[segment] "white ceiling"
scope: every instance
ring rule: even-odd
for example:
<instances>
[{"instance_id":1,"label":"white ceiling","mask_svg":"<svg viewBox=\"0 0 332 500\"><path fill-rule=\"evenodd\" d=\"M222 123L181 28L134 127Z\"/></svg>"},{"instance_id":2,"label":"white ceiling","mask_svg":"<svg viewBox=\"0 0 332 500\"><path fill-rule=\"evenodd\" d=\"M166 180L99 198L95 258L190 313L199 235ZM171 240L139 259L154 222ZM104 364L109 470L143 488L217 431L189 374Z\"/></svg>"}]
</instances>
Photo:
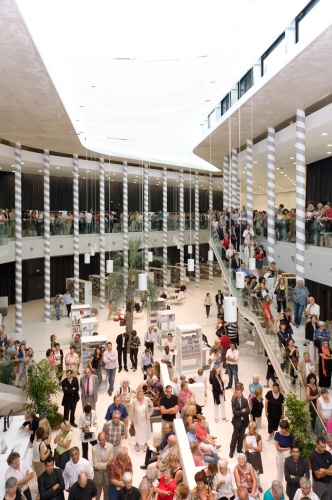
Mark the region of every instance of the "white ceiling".
<instances>
[{"instance_id":1,"label":"white ceiling","mask_svg":"<svg viewBox=\"0 0 332 500\"><path fill-rule=\"evenodd\" d=\"M212 105L261 54L283 30L308 0L224 0L170 0L166 2L151 0L97 0L17 0L18 5L49 74L83 146L103 154L166 164L198 167L209 170L216 170L207 162L193 154L193 146L200 136L202 118Z\"/></svg>"}]
</instances>

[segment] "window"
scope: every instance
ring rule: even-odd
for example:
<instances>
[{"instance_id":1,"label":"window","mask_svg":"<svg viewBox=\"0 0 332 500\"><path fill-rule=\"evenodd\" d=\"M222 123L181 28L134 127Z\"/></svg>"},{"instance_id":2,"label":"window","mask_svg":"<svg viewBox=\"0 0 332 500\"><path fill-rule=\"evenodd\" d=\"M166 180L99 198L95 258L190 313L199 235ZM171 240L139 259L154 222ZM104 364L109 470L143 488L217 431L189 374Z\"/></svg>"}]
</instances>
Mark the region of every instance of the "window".
<instances>
[{"instance_id":1,"label":"window","mask_svg":"<svg viewBox=\"0 0 332 500\"><path fill-rule=\"evenodd\" d=\"M296 44L300 39L301 41L305 38L306 34L310 35L310 33L312 26L315 21L314 16L306 16L320 0L312 0L301 12L295 19L296 29Z\"/></svg>"},{"instance_id":2,"label":"window","mask_svg":"<svg viewBox=\"0 0 332 500\"><path fill-rule=\"evenodd\" d=\"M223 99L221 102L221 117L230 107L230 94L227 94Z\"/></svg>"},{"instance_id":3,"label":"window","mask_svg":"<svg viewBox=\"0 0 332 500\"><path fill-rule=\"evenodd\" d=\"M210 128L216 121L216 110L213 110L208 117L208 127Z\"/></svg>"},{"instance_id":4,"label":"window","mask_svg":"<svg viewBox=\"0 0 332 500\"><path fill-rule=\"evenodd\" d=\"M239 98L240 98L252 87L253 83L253 71L251 68L246 74L240 81L238 85L239 85L239 90L238 88L239 94Z\"/></svg>"},{"instance_id":5,"label":"window","mask_svg":"<svg viewBox=\"0 0 332 500\"><path fill-rule=\"evenodd\" d=\"M283 58L285 54L286 47L285 38L285 33L282 33L278 38L261 57L261 71L262 76L273 69Z\"/></svg>"}]
</instances>

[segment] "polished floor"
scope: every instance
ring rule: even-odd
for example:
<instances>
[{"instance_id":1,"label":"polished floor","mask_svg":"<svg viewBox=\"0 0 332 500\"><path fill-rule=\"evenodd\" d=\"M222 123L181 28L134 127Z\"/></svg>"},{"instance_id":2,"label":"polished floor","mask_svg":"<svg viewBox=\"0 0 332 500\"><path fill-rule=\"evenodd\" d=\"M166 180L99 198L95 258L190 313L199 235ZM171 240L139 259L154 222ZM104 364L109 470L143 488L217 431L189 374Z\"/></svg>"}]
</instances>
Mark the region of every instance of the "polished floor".
<instances>
[{"instance_id":1,"label":"polished floor","mask_svg":"<svg viewBox=\"0 0 332 500\"><path fill-rule=\"evenodd\" d=\"M14 306L9 307L9 313L5 321L6 335L27 340L27 345L33 347L37 361L45 357L46 350L50 345L50 335L55 333L66 355L71 338L70 320L66 317L48 322L43 322L43 301L39 300L23 304L23 332L19 335L14 334L15 327ZM176 315L176 324L181 325L191 323L198 323L211 344L214 340L217 312L216 306L212 306L210 317L206 318L205 309L203 304L206 292L210 292L213 298L219 288L223 288L221 278L215 278L212 286L205 280L201 280L199 288L195 288L194 283L188 283L185 301L183 304L171 306ZM232 391L227 391L226 402L226 411L228 422L215 423L212 393L208 384L208 391L204 413L208 420L212 434L216 435L221 448L219 453L220 457L228 457L230 439L232 434L230 396ZM266 360L262 355L256 355L253 348L248 344L242 343L240 338L239 377L246 389L245 397L248 393L248 385L252 378L252 374L259 373L262 384L265 384ZM267 423L264 416L261 432L263 443L263 461L264 473L261 477L262 486L265 491L270 485L272 480L276 478L275 449L274 441L266 442L267 432ZM129 437L125 443L128 447L134 470L134 485L138 485L144 473L139 466L144 463L144 454L141 447L140 452L135 451L135 438ZM106 335L109 340L115 341L116 336L123 330L118 323L107 319L108 311L99 309L98 315L99 325L99 332ZM97 411L99 430L103 426L106 410L112 399L107 395L105 378L100 388L97 406ZM115 388L119 387L122 378L129 378L131 387L136 388L142 378L139 371L133 373L129 368L129 373L123 372L116 374ZM147 327L147 312L135 319L134 326L142 340ZM299 347L303 345L304 330L301 326L295 333L295 338ZM73 444L80 446L79 436L80 431L74 428L74 437ZM76 422L83 411L80 402L76 412ZM161 351L156 348L156 360L161 359ZM99 307L98 298L94 296L94 306ZM236 462L236 453L230 463L232 467ZM32 485L34 495L36 491L36 481ZM57 399L61 402L61 394ZM226 384L228 379L224 374ZM91 449L88 456L91 458Z\"/></svg>"}]
</instances>

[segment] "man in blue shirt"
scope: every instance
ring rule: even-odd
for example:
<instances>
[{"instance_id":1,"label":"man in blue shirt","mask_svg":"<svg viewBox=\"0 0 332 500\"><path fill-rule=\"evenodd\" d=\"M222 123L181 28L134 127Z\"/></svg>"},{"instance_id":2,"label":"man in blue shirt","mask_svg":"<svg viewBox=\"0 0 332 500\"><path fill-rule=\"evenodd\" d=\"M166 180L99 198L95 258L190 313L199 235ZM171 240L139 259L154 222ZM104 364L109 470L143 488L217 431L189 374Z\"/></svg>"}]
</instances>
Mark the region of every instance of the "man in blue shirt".
<instances>
[{"instance_id":1,"label":"man in blue shirt","mask_svg":"<svg viewBox=\"0 0 332 500\"><path fill-rule=\"evenodd\" d=\"M143 469L147 469L148 465L152 463L157 461L160 453L162 452L168 443L168 438L170 435L174 435L173 429L173 425L171 422L167 422L164 426L165 435L160 444L155 446L156 450L157 451L153 451L148 448L146 452L145 461L144 465L139 468Z\"/></svg>"},{"instance_id":2,"label":"man in blue shirt","mask_svg":"<svg viewBox=\"0 0 332 500\"><path fill-rule=\"evenodd\" d=\"M117 396L114 396L114 401L108 408L107 412L105 416L106 421L108 421L112 419L113 412L116 410L120 412L121 415L120 419L124 424L126 430L128 426L128 412L125 405L121 403L121 399L120 396L115 395Z\"/></svg>"},{"instance_id":3,"label":"man in blue shirt","mask_svg":"<svg viewBox=\"0 0 332 500\"><path fill-rule=\"evenodd\" d=\"M293 291L294 309L294 314L295 326L298 328L301 322L302 315L304 307L307 303L309 294L309 290L304 286L303 281L304 280L298 280L298 284L295 287Z\"/></svg>"},{"instance_id":4,"label":"man in blue shirt","mask_svg":"<svg viewBox=\"0 0 332 500\"><path fill-rule=\"evenodd\" d=\"M243 272L246 276L250 276L250 271L245 267L245 263L241 263L240 267L237 270L237 272Z\"/></svg>"}]
</instances>

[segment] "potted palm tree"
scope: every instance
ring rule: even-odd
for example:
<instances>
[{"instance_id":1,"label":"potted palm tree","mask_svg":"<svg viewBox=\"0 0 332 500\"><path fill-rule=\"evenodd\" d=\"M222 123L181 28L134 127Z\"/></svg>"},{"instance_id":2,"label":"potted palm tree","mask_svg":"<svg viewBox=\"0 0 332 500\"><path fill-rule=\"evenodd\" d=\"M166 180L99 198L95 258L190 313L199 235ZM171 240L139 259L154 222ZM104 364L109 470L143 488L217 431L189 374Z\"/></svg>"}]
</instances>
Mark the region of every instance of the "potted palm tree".
<instances>
[{"instance_id":1,"label":"potted palm tree","mask_svg":"<svg viewBox=\"0 0 332 500\"><path fill-rule=\"evenodd\" d=\"M142 239L129 239L128 262L128 283L126 287L125 294L126 324L126 333L130 336L133 329L133 321L135 292L137 288L138 278L138 274L142 273L144 265L144 252L141 247L142 243ZM125 277L124 258L122 252L118 252L113 256L114 266L114 272L110 275L109 288L109 301L116 307L121 306L124 301L123 293L125 285ZM140 292L142 300L146 300L147 296L151 297L155 296L157 287L153 281L148 277L147 282L148 292ZM154 263L162 265L164 259L158 256L154 256Z\"/></svg>"},{"instance_id":2,"label":"potted palm tree","mask_svg":"<svg viewBox=\"0 0 332 500\"><path fill-rule=\"evenodd\" d=\"M47 418L51 427L55 427L59 425L63 419L63 417L58 411L59 406L51 400L61 391L58 380L50 376L50 366L47 360L42 360L34 366L34 370L27 373L27 382L24 390L27 400L25 407L26 410L32 410L42 418Z\"/></svg>"}]
</instances>

